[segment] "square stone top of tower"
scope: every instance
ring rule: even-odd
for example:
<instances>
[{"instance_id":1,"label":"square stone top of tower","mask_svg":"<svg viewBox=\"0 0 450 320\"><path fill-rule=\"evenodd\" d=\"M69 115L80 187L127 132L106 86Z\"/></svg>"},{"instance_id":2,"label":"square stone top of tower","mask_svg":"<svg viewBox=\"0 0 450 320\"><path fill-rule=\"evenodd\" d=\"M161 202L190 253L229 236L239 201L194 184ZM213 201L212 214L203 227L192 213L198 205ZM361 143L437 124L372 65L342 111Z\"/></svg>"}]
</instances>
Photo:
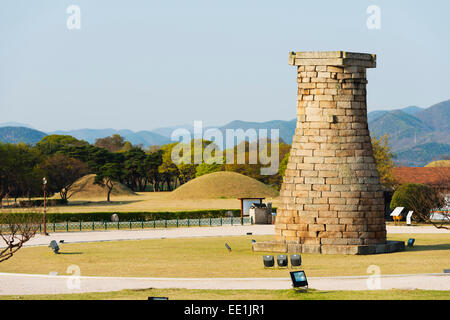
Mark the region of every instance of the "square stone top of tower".
<instances>
[{"instance_id":1,"label":"square stone top of tower","mask_svg":"<svg viewBox=\"0 0 450 320\"><path fill-rule=\"evenodd\" d=\"M376 54L358 53L339 51L328 51L326 52L291 52L289 56L289 64L295 66L343 66L341 67L350 66L357 66L369 68L376 68Z\"/></svg>"}]
</instances>

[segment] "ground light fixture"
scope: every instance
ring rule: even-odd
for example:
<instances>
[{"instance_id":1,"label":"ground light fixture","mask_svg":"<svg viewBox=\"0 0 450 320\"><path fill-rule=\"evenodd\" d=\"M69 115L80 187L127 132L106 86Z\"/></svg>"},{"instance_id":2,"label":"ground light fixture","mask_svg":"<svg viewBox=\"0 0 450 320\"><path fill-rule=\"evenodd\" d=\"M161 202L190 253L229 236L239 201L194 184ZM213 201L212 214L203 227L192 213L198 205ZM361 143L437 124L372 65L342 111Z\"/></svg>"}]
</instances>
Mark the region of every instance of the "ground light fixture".
<instances>
[{"instance_id":1,"label":"ground light fixture","mask_svg":"<svg viewBox=\"0 0 450 320\"><path fill-rule=\"evenodd\" d=\"M232 250L230 246L226 243L225 242L225 246L230 253Z\"/></svg>"},{"instance_id":2,"label":"ground light fixture","mask_svg":"<svg viewBox=\"0 0 450 320\"><path fill-rule=\"evenodd\" d=\"M274 267L275 262L274 261L274 256L268 255L264 256L263 257L263 261L265 269L266 268L270 268Z\"/></svg>"},{"instance_id":3,"label":"ground light fixture","mask_svg":"<svg viewBox=\"0 0 450 320\"><path fill-rule=\"evenodd\" d=\"M301 265L302 259L301 261L301 256L298 254L293 254L290 256L291 266L292 267L300 267Z\"/></svg>"},{"instance_id":4,"label":"ground light fixture","mask_svg":"<svg viewBox=\"0 0 450 320\"><path fill-rule=\"evenodd\" d=\"M302 270L303 271L298 271L290 272L291 280L292 280L292 284L294 288L308 288L308 284L306 275L304 271Z\"/></svg>"},{"instance_id":5,"label":"ground light fixture","mask_svg":"<svg viewBox=\"0 0 450 320\"><path fill-rule=\"evenodd\" d=\"M411 238L408 240L407 246L408 244L408 247L413 247L415 242L415 239Z\"/></svg>"},{"instance_id":6,"label":"ground light fixture","mask_svg":"<svg viewBox=\"0 0 450 320\"><path fill-rule=\"evenodd\" d=\"M288 259L286 255L278 255L277 257L277 261L278 267L288 267Z\"/></svg>"}]
</instances>

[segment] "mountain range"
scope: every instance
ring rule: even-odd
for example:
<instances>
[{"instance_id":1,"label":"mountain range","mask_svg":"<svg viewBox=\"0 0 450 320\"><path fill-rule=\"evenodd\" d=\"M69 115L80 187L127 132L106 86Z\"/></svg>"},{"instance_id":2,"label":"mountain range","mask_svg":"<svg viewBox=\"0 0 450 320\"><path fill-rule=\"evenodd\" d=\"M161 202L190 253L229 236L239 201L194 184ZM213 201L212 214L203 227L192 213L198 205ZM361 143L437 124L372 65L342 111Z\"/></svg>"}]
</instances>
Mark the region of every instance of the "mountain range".
<instances>
[{"instance_id":1,"label":"mountain range","mask_svg":"<svg viewBox=\"0 0 450 320\"><path fill-rule=\"evenodd\" d=\"M143 131L135 132L126 129L122 130L108 129L78 129L80 130L62 131L57 131L51 132L48 134L70 135L80 140L83 140L93 144L95 143L96 139L102 138L116 134L118 134L126 140L130 142L134 145L141 145L147 147L153 145L161 145L166 144L170 142L170 136L168 137L162 135L152 131Z\"/></svg>"},{"instance_id":2,"label":"mountain range","mask_svg":"<svg viewBox=\"0 0 450 320\"><path fill-rule=\"evenodd\" d=\"M412 106L395 110L372 111L368 115L369 128L372 136L380 137L389 134L389 144L396 156L395 161L397 165L410 166L423 166L434 160L439 160L444 156L450 154L450 99L427 108ZM159 128L154 130L134 132L130 130L100 129L85 129L66 131L57 131L45 133L34 129L24 124L7 123L0 125L0 142L16 143L21 142L32 144L36 143L48 134L63 134L71 136L94 144L96 139L118 134L135 145L141 145L145 147L153 145L161 145L171 142L170 137L175 128L184 128L193 133L193 125ZM251 122L236 120L218 128L225 136L226 129L256 129L279 129L280 138L288 144L292 143L293 136L296 128L296 119L288 121L282 120L274 120L266 122Z\"/></svg>"}]
</instances>

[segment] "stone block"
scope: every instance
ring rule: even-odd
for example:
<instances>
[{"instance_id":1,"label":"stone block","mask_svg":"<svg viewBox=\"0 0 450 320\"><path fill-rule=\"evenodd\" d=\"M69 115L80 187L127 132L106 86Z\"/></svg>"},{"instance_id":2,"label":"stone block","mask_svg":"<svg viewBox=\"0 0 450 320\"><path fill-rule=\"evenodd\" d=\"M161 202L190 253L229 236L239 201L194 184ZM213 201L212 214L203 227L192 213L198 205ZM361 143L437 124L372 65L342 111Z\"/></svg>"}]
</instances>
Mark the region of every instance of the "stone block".
<instances>
[{"instance_id":1,"label":"stone block","mask_svg":"<svg viewBox=\"0 0 450 320\"><path fill-rule=\"evenodd\" d=\"M294 52L289 55L291 56L295 56L295 58L304 59L324 59L337 58L341 58L345 55L343 51L330 51L324 52L318 51L314 51L312 52ZM350 58L355 58L353 57L347 57Z\"/></svg>"},{"instance_id":2,"label":"stone block","mask_svg":"<svg viewBox=\"0 0 450 320\"><path fill-rule=\"evenodd\" d=\"M347 239L339 238L321 238L321 244L324 245L347 245Z\"/></svg>"},{"instance_id":3,"label":"stone block","mask_svg":"<svg viewBox=\"0 0 450 320\"><path fill-rule=\"evenodd\" d=\"M319 244L303 244L302 247L302 253L305 254L320 254L321 252L321 245Z\"/></svg>"},{"instance_id":4,"label":"stone block","mask_svg":"<svg viewBox=\"0 0 450 320\"><path fill-rule=\"evenodd\" d=\"M316 236L316 232L308 231L298 231L296 235L298 236L296 237L303 238L315 238ZM308 226L308 227L309 228L311 225Z\"/></svg>"},{"instance_id":5,"label":"stone block","mask_svg":"<svg viewBox=\"0 0 450 320\"><path fill-rule=\"evenodd\" d=\"M326 231L335 232L342 232L346 231L346 225L337 225L327 224L325 227Z\"/></svg>"},{"instance_id":6,"label":"stone block","mask_svg":"<svg viewBox=\"0 0 450 320\"><path fill-rule=\"evenodd\" d=\"M303 66L301 65L310 66L343 66L344 64L344 59L340 58L333 58L325 59L315 58L317 59L309 58L296 58L293 62L295 66ZM353 61L347 61L347 65L348 65Z\"/></svg>"},{"instance_id":7,"label":"stone block","mask_svg":"<svg viewBox=\"0 0 450 320\"><path fill-rule=\"evenodd\" d=\"M301 240L302 244L319 245L320 245L320 238L304 238Z\"/></svg>"},{"instance_id":8,"label":"stone block","mask_svg":"<svg viewBox=\"0 0 450 320\"><path fill-rule=\"evenodd\" d=\"M310 232L314 232L325 231L325 225L321 224L312 224L308 225L308 231ZM313 235L316 236L316 234Z\"/></svg>"},{"instance_id":9,"label":"stone block","mask_svg":"<svg viewBox=\"0 0 450 320\"><path fill-rule=\"evenodd\" d=\"M299 254L302 253L302 244L288 244L287 247L287 251L288 253L297 254L295 253Z\"/></svg>"},{"instance_id":10,"label":"stone block","mask_svg":"<svg viewBox=\"0 0 450 320\"><path fill-rule=\"evenodd\" d=\"M253 252L270 252L287 253L287 243L277 242L273 241L275 242L259 242L253 243L252 248Z\"/></svg>"},{"instance_id":11,"label":"stone block","mask_svg":"<svg viewBox=\"0 0 450 320\"><path fill-rule=\"evenodd\" d=\"M321 253L324 254L337 255L335 254L346 255L348 254L348 246L346 245L322 245L321 249Z\"/></svg>"}]
</instances>

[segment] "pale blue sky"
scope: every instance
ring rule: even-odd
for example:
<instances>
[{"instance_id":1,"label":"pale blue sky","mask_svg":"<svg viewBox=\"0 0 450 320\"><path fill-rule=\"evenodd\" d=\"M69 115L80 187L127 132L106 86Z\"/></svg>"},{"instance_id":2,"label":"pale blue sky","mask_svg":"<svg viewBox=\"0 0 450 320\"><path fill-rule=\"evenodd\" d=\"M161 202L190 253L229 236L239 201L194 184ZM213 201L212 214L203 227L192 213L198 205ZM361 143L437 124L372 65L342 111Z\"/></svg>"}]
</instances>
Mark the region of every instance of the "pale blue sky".
<instances>
[{"instance_id":1,"label":"pale blue sky","mask_svg":"<svg viewBox=\"0 0 450 320\"><path fill-rule=\"evenodd\" d=\"M119 0L1 0L0 5L0 122L16 121L29 124L41 130L89 128L107 128L145 130L203 120L206 125L222 125L231 120L264 121L278 119L286 120L294 118L296 113L296 69L288 65L288 52L294 51L339 50L374 53L378 54L378 68L369 70L368 102L370 110L398 108L411 105L426 107L449 98L450 44L450 1L362 0L330 1L196 0ZM66 25L66 8L73 3L81 8L81 30L67 30ZM366 28L367 7L374 4L381 8L381 30L370 30Z\"/></svg>"}]
</instances>

